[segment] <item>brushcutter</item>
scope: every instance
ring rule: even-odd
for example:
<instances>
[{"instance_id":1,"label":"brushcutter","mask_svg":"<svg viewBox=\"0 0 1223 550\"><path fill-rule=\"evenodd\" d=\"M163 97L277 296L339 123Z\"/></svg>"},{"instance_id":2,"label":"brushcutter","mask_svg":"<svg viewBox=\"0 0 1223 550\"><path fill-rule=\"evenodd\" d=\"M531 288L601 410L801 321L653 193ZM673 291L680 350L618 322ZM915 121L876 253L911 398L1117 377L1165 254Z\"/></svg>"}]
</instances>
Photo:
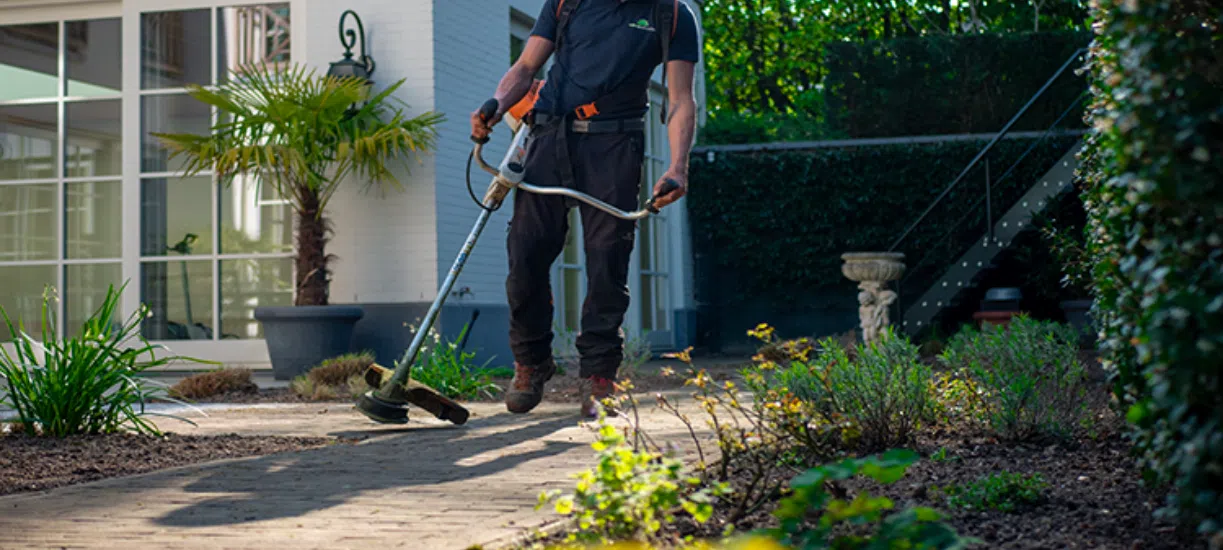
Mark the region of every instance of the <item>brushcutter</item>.
<instances>
[{"instance_id":1,"label":"brushcutter","mask_svg":"<svg viewBox=\"0 0 1223 550\"><path fill-rule=\"evenodd\" d=\"M571 189L553 186L536 186L524 181L525 140L531 129L521 120L533 104L542 81L536 81L529 94L505 114L504 118L513 134L511 145L498 168L488 165L482 157L482 150L489 138L470 137L475 144L468 160L468 192L481 207L481 211L408 348L401 357L393 370L375 364L365 372L365 381L376 390L367 391L356 401L356 408L372 420L387 424L402 424L408 422L408 404L421 407L438 418L463 425L470 415L465 408L428 386L410 379L410 372L428 333L477 240L493 212L499 209L509 192L516 189L533 193L568 196L624 220L638 220L659 212L653 205L655 201L679 187L674 181L667 180L662 189L639 210L627 212L588 195ZM477 199L471 189L470 168L473 158L481 169L493 176L482 201ZM499 107L497 99L490 99L481 106L479 113L484 122L490 120Z\"/></svg>"}]
</instances>

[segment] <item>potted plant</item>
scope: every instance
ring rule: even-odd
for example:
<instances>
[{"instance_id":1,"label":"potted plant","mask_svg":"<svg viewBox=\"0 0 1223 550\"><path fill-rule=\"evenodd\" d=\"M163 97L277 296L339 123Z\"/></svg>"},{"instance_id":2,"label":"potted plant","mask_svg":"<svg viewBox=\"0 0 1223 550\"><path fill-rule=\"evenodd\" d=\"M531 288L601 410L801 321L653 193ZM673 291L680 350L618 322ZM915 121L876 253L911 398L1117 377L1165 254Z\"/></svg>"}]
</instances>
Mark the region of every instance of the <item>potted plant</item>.
<instances>
[{"instance_id":1,"label":"potted plant","mask_svg":"<svg viewBox=\"0 0 1223 550\"><path fill-rule=\"evenodd\" d=\"M404 83L403 79L368 99L368 81L355 77L318 76L314 70L296 66L280 69L271 64L241 65L226 82L212 89L189 85L190 96L217 109L219 115L209 134L154 133L173 155L186 158L184 176L211 169L227 185L238 175L253 177L262 185L269 185L290 204L295 216L294 306L260 307L254 311L263 328L276 380L291 379L324 359L348 352L354 325L364 313L360 307L328 305L331 256L325 251L331 224L325 213L330 198L349 177L403 187L392 172L391 160L434 148L440 115L429 111L411 118L389 103L396 100L390 95Z\"/></svg>"}]
</instances>

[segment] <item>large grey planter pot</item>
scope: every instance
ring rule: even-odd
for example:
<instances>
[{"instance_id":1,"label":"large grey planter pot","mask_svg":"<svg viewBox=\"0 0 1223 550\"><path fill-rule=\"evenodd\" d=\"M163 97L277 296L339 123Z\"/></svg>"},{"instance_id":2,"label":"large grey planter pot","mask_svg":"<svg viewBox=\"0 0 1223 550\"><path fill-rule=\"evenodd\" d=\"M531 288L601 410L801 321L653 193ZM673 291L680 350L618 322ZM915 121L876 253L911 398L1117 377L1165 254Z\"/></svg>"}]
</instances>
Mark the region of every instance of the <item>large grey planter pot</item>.
<instances>
[{"instance_id":1,"label":"large grey planter pot","mask_svg":"<svg viewBox=\"0 0 1223 550\"><path fill-rule=\"evenodd\" d=\"M255 309L254 316L262 324L275 380L290 380L326 359L350 352L352 336L356 322L363 317L364 311L360 306L315 306L260 307Z\"/></svg>"}]
</instances>

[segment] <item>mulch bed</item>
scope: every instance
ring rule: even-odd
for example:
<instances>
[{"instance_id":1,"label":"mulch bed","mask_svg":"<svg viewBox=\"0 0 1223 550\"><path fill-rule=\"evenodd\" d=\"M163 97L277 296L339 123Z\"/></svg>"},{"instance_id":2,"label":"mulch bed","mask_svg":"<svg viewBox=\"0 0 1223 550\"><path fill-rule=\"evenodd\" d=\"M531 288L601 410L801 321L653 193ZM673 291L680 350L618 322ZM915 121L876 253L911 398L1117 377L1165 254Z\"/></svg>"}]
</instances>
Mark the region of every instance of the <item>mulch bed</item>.
<instances>
[{"instance_id":1,"label":"mulch bed","mask_svg":"<svg viewBox=\"0 0 1223 550\"><path fill-rule=\"evenodd\" d=\"M1090 399L1096 421L1093 430L1072 440L1017 443L1006 443L968 428L935 429L921 434L910 448L922 456L896 484L882 485L863 477L841 482L831 489L835 497L851 500L862 490L892 499L898 512L908 506L929 506L946 514L945 520L961 534L985 541L974 548L1021 550L1047 549L1206 550L1207 542L1192 532L1155 519L1152 512L1163 506L1167 492L1145 488L1122 431L1124 420L1107 406L1107 389L1098 382ZM937 489L952 484L962 484L1005 471L1021 474L1039 473L1047 484L1039 502L1021 506L1013 511L973 511L951 507ZM711 522L699 525L681 512L676 522L663 527L665 535L716 540L724 533L731 509L717 509ZM733 523L737 534L779 525L772 515L776 499ZM730 482L739 489L752 482L751 472L731 467ZM933 459L941 450L946 458Z\"/></svg>"},{"instance_id":2,"label":"mulch bed","mask_svg":"<svg viewBox=\"0 0 1223 550\"><path fill-rule=\"evenodd\" d=\"M85 435L62 438L36 437L12 433L0 436L0 495L37 491L97 480L143 473L179 466L221 459L249 457L321 447L336 442L333 438L315 437L262 436L254 437L233 435L199 436L168 434L162 437L124 433L103 435Z\"/></svg>"}]
</instances>

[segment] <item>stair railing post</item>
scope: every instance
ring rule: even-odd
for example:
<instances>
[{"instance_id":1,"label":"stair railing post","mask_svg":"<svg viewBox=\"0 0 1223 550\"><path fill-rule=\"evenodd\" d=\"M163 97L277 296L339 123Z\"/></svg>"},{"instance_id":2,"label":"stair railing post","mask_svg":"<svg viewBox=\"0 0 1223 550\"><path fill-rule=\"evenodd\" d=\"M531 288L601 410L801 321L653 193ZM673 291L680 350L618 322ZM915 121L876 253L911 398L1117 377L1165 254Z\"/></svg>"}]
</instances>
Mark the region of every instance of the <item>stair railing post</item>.
<instances>
[{"instance_id":1,"label":"stair railing post","mask_svg":"<svg viewBox=\"0 0 1223 550\"><path fill-rule=\"evenodd\" d=\"M987 224L986 233L987 237L990 241L994 241L994 225L992 216L991 197L990 162L988 158L985 161L985 192L986 220Z\"/></svg>"}]
</instances>

